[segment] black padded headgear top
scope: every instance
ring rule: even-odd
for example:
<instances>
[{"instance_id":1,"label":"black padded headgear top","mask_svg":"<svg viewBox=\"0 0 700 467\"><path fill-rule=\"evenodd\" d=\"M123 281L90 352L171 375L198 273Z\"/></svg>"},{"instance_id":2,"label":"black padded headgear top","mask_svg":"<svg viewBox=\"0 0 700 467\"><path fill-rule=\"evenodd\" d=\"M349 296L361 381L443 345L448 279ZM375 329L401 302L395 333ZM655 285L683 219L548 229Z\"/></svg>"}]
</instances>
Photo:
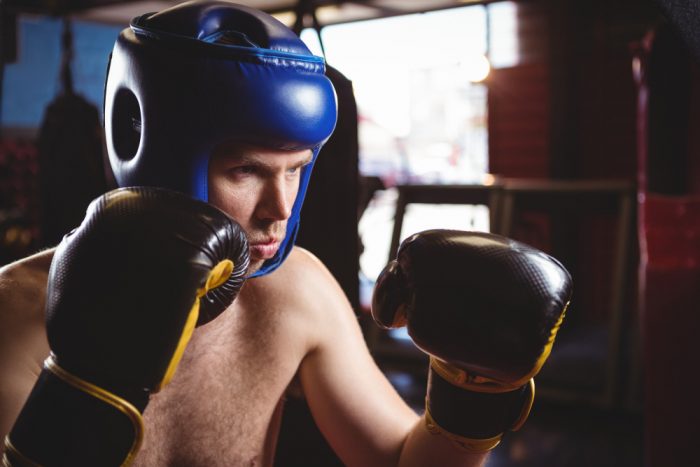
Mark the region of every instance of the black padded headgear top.
<instances>
[{"instance_id":1,"label":"black padded headgear top","mask_svg":"<svg viewBox=\"0 0 700 467\"><path fill-rule=\"evenodd\" d=\"M190 1L162 11L137 17L119 36L113 50L105 91L105 129L110 166L118 186L157 186L181 191L204 201L208 201L208 166L211 155L222 143L232 141L278 149L292 150L311 149L314 159L334 129L337 113L335 92L325 73L325 60L314 55L292 31L270 15L251 8L222 1ZM265 274L278 267L291 250L298 228L300 212L313 163L302 168L299 190L287 226L287 234L275 256L266 262L255 275Z\"/></svg>"}]
</instances>

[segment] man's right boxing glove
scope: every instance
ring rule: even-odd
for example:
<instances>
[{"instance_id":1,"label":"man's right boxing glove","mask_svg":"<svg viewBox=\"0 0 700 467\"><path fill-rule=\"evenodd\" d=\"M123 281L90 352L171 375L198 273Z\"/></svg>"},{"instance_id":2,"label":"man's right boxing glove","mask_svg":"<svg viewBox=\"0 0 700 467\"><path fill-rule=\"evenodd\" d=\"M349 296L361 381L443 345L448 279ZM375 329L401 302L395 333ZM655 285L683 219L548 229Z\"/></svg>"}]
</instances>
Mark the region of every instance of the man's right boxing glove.
<instances>
[{"instance_id":1,"label":"man's right boxing glove","mask_svg":"<svg viewBox=\"0 0 700 467\"><path fill-rule=\"evenodd\" d=\"M385 328L405 325L417 346L431 356L425 417L429 431L447 436L467 450L479 452L491 449L497 445L505 431L518 429L528 416L534 397L534 378L549 355L572 293L572 282L569 273L559 261L532 247L504 237L487 233L446 230L430 230L413 235L402 243L395 261L390 262L378 279L372 302L372 314L376 322Z\"/></svg>"},{"instance_id":2,"label":"man's right boxing glove","mask_svg":"<svg viewBox=\"0 0 700 467\"><path fill-rule=\"evenodd\" d=\"M5 442L5 462L10 465L109 466L128 464L139 449L143 433L142 414L151 393L158 391L170 380L195 327L214 318L231 304L243 284L249 260L245 232L228 216L211 205L172 191L146 187L120 189L108 193L92 202L80 227L66 236L56 250L50 270L47 294L47 333L51 351L37 382Z\"/></svg>"}]
</instances>

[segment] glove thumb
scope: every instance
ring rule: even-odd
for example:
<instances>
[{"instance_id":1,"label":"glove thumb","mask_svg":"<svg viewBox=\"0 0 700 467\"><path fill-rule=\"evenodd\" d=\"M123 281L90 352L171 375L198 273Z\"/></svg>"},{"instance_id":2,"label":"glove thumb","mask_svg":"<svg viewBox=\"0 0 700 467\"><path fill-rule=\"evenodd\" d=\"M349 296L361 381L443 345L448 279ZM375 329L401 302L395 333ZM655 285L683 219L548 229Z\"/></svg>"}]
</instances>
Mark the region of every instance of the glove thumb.
<instances>
[{"instance_id":1,"label":"glove thumb","mask_svg":"<svg viewBox=\"0 0 700 467\"><path fill-rule=\"evenodd\" d=\"M378 325L386 329L390 328L403 327L406 323L406 311L408 292L406 285L406 277L399 263L394 260L389 263L383 270L378 279L373 293L371 311L373 318Z\"/></svg>"}]
</instances>

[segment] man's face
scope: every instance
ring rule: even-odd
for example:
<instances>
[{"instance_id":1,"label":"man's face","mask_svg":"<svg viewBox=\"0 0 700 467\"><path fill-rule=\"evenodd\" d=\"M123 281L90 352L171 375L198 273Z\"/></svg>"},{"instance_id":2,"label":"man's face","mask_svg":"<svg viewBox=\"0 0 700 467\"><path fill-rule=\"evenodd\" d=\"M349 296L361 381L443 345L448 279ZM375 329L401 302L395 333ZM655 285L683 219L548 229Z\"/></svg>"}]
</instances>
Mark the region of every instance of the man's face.
<instances>
[{"instance_id":1,"label":"man's face","mask_svg":"<svg viewBox=\"0 0 700 467\"><path fill-rule=\"evenodd\" d=\"M286 228L299 187L301 168L311 162L313 153L309 150L295 151L285 151L235 144L227 144L217 149L209 163L209 202L225 212L240 224L247 233L250 246L250 272L258 270L264 262L274 256L286 234Z\"/></svg>"}]
</instances>

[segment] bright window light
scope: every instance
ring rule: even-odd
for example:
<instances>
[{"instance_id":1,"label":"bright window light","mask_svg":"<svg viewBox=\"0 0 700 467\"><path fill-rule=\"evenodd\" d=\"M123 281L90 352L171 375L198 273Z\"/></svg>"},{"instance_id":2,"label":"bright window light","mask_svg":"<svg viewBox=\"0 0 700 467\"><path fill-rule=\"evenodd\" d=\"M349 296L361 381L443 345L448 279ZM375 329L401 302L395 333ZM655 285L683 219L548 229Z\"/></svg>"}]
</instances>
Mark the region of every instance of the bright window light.
<instances>
[{"instance_id":1,"label":"bright window light","mask_svg":"<svg viewBox=\"0 0 700 467\"><path fill-rule=\"evenodd\" d=\"M360 171L362 175L380 177L388 189L377 193L362 217L359 227L365 250L360 261L363 273L371 283L387 262L396 195L395 185L405 183L482 183L487 176L488 169L486 80L493 64L490 60L495 45L500 65L517 61L515 34L515 5L508 2L487 5L468 6L425 13L341 24L324 27L321 33L328 64L352 80L359 113ZM488 230L488 208L472 206L440 206L414 205L407 208L401 238L428 228L454 228L468 230ZM304 30L301 36L315 55L323 55L316 31ZM494 34L494 26L502 24Z\"/></svg>"},{"instance_id":2,"label":"bright window light","mask_svg":"<svg viewBox=\"0 0 700 467\"><path fill-rule=\"evenodd\" d=\"M490 33L489 56L492 67L497 68L511 67L517 65L519 61L518 46L517 21L517 7L515 2L499 2L488 5Z\"/></svg>"},{"instance_id":3,"label":"bright window light","mask_svg":"<svg viewBox=\"0 0 700 467\"><path fill-rule=\"evenodd\" d=\"M360 116L360 169L363 174L380 176L389 184L413 181L430 182L465 182L480 180L487 170L486 89L480 82L488 73L488 64L484 56L487 51L486 10L481 6L472 6L421 14L416 14L329 26L321 30L328 63L346 75L353 83ZM322 53L314 30L305 30L301 36L316 55Z\"/></svg>"}]
</instances>

